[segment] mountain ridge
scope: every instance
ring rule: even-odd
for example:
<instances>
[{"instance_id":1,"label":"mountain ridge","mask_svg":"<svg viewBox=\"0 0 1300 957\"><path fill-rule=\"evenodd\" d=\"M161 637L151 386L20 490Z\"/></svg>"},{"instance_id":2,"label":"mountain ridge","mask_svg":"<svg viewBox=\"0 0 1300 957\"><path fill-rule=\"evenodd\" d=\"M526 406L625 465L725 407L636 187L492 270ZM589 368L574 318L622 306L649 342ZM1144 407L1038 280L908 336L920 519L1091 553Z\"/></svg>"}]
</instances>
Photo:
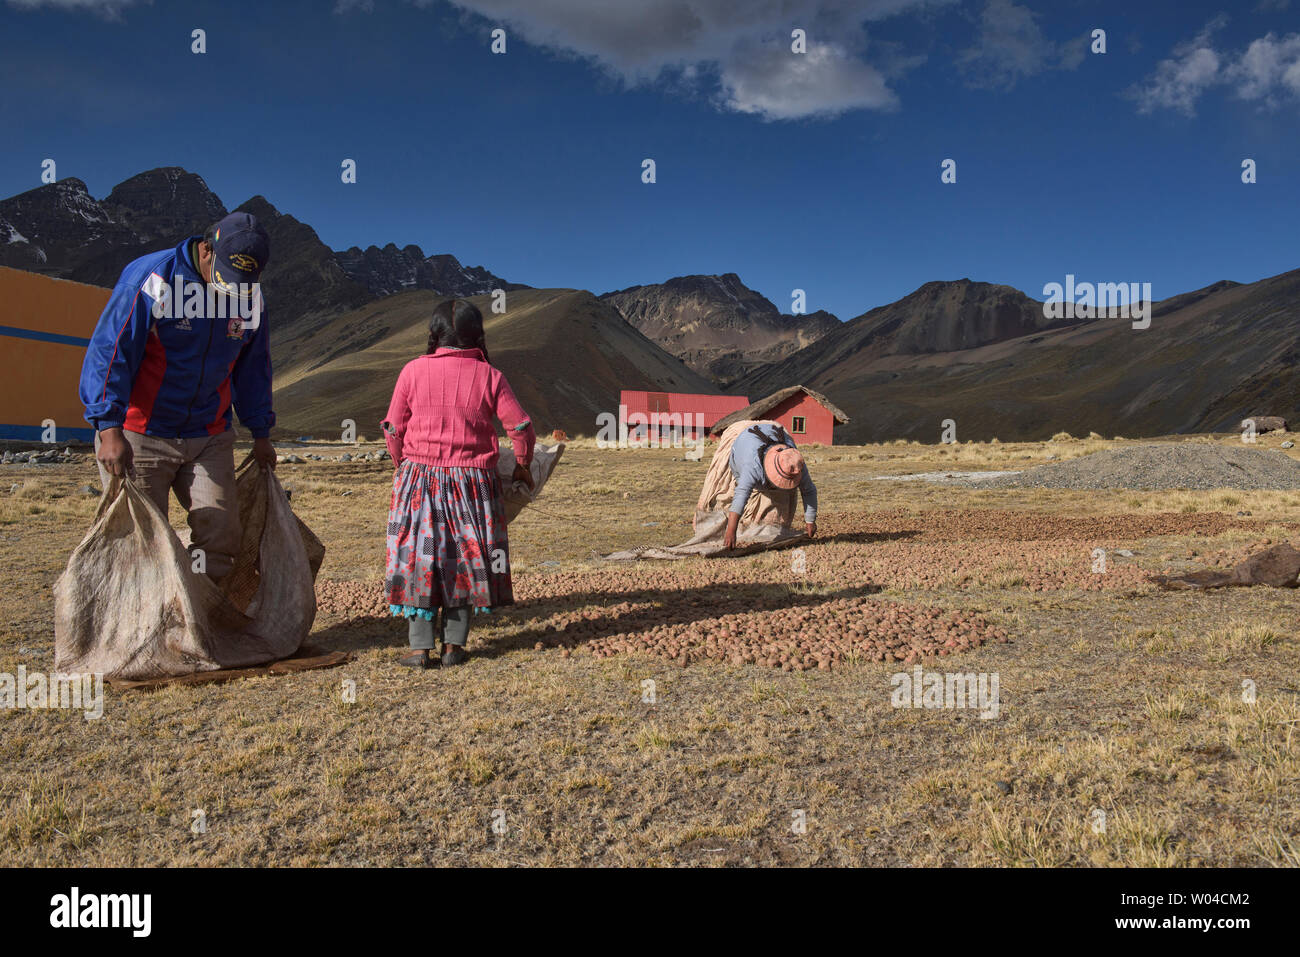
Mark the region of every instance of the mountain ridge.
<instances>
[{"instance_id":1,"label":"mountain ridge","mask_svg":"<svg viewBox=\"0 0 1300 957\"><path fill-rule=\"evenodd\" d=\"M1300 406L1300 387L1291 365L1300 355L1293 330L1300 315L1300 269L1246 284L1223 280L1151 304L1151 327L1135 331L1128 319L1104 318L1050 321L1024 316L1019 336L1015 322L987 328L965 348L925 352L909 350L909 324L925 321L925 311L900 309L913 295L850 320L843 330L741 380L737 387L753 394L765 394L796 381L827 393L845 408L853 421L840 433L845 441L875 441L898 438L935 441L943 419L955 419L961 439L1043 439L1058 431L1143 435L1231 429L1246 415L1264 413L1294 417ZM1043 305L1021 294L1023 310Z\"/></svg>"},{"instance_id":2,"label":"mountain ridge","mask_svg":"<svg viewBox=\"0 0 1300 957\"><path fill-rule=\"evenodd\" d=\"M273 324L272 351L278 386L291 387L317 373L333 376L350 354L371 363L393 336L421 339L422 316L440 294L480 299L491 328L536 350L544 368L540 379L517 348L502 344L521 377L531 378L534 402L567 431L587 431L592 408L616 404L618 389L745 393L755 399L796 382L824 392L845 409L852 423L838 434L851 442L903 437L933 440L939 420L955 418L962 438L1041 438L1060 430L1138 435L1227 428L1249 413L1294 416L1300 408L1295 327L1300 299L1300 269L1244 284L1225 278L1150 304L1151 328L1133 331L1126 319L1047 319L1043 303L1008 285L963 279L929 281L901 298L842 322L827 312L787 315L732 273L686 275L594 295L584 290L531 289L478 267L465 267L450 253L427 256L417 244L331 250L311 227L256 195L236 208L257 214L271 234L273 257L263 276ZM98 201L75 176L0 200L0 264L109 287L128 261L197 233L227 210L201 177L180 167L161 167L131 176ZM509 321L502 321L484 294L505 289ZM331 377L338 395L347 396L346 381Z\"/></svg>"},{"instance_id":3,"label":"mountain ridge","mask_svg":"<svg viewBox=\"0 0 1300 957\"><path fill-rule=\"evenodd\" d=\"M601 294L598 298L611 304L627 320L671 354L724 388L760 365L776 361L808 345L840 324L837 318L825 311L796 315L782 313L765 297L744 285L735 272L716 274L696 274L674 277L659 283L637 285Z\"/></svg>"}]
</instances>

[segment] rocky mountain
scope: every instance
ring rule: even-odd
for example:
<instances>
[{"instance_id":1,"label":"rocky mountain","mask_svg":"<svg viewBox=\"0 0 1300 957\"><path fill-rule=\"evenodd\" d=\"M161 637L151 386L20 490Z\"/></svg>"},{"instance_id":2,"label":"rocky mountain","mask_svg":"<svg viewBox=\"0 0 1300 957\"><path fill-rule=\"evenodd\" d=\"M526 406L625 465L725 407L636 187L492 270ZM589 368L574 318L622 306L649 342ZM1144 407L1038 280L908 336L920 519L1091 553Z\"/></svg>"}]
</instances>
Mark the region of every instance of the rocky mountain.
<instances>
[{"instance_id":1,"label":"rocky mountain","mask_svg":"<svg viewBox=\"0 0 1300 957\"><path fill-rule=\"evenodd\" d=\"M604 294L600 297L652 340L721 387L726 387L743 375L798 351L840 326L838 319L823 311L802 315L782 314L772 302L744 285L735 273L719 275L697 275L678 277L660 284L636 286Z\"/></svg>"},{"instance_id":2,"label":"rocky mountain","mask_svg":"<svg viewBox=\"0 0 1300 957\"><path fill-rule=\"evenodd\" d=\"M758 369L742 380L740 387L758 395L780 377L794 376L790 381L808 381L826 368L843 361L861 362L887 355L953 352L1023 336L1074 321L1045 319L1042 304L1011 287L964 280L929 282L900 300L872 310L842 324L826 333L812 346L791 355L787 361Z\"/></svg>"},{"instance_id":3,"label":"rocky mountain","mask_svg":"<svg viewBox=\"0 0 1300 957\"><path fill-rule=\"evenodd\" d=\"M101 204L113 220L131 229L139 243L165 247L204 229L226 215L227 210L201 177L178 167L164 167L138 174L115 186Z\"/></svg>"},{"instance_id":4,"label":"rocky mountain","mask_svg":"<svg viewBox=\"0 0 1300 957\"><path fill-rule=\"evenodd\" d=\"M485 331L492 362L502 369L542 435L557 427L575 435L595 435L598 414L616 413L620 389L711 393L713 385L633 328L609 306L587 291L566 289L528 289L509 292L505 314L492 314L490 296L470 297L485 315ZM428 315L440 294L424 290L413 290L373 302L329 320L297 348L276 373L276 411L281 426L294 434L335 435L343 418L353 418L362 433L376 437L401 366L425 351Z\"/></svg>"},{"instance_id":5,"label":"rocky mountain","mask_svg":"<svg viewBox=\"0 0 1300 957\"><path fill-rule=\"evenodd\" d=\"M0 264L29 271L42 272L47 256L43 248L32 242L6 217L0 214Z\"/></svg>"},{"instance_id":6,"label":"rocky mountain","mask_svg":"<svg viewBox=\"0 0 1300 957\"><path fill-rule=\"evenodd\" d=\"M840 441L914 438L934 442L943 419L956 419L959 438L1042 438L1060 430L1134 436L1231 428L1247 414L1275 414L1300 420L1299 270L1245 285L1225 280L1151 304L1151 327L1135 331L1127 319L1047 320L1041 303L1008 286L962 280L927 283L906 297L841 323L827 313L787 316L732 274L687 276L596 296L576 290L535 290L505 281L481 267L464 267L450 254L427 256L417 245L331 251L312 228L257 195L238 208L257 214L271 234L273 257L263 278L273 318L273 359L290 429L322 430L340 406L356 405L352 418L380 415L399 365L421 350L428 311L441 295L480 296L498 287L509 291L506 316L486 312L491 348L542 425L588 434L624 387L685 392L738 391L756 398L797 382L824 393L852 417ZM227 209L200 177L174 166L130 177L97 201L79 179L65 179L0 201L0 264L110 286L128 260L200 232Z\"/></svg>"},{"instance_id":7,"label":"rocky mountain","mask_svg":"<svg viewBox=\"0 0 1300 957\"><path fill-rule=\"evenodd\" d=\"M163 167L135 175L114 187L103 200L94 199L81 179L67 178L0 201L0 264L97 285L112 286L127 263L147 253L175 245L188 236L198 234L229 211L201 177L178 167ZM528 288L502 280L483 267L464 267L450 254L427 256L417 246L352 249L335 254L309 225L279 211L263 196L255 196L237 208L257 215L271 236L272 258L262 279L277 329L273 340L277 361L286 347L310 332L317 320L409 288L433 289L445 295L472 296L498 288L513 290Z\"/></svg>"},{"instance_id":8,"label":"rocky mountain","mask_svg":"<svg viewBox=\"0 0 1300 957\"><path fill-rule=\"evenodd\" d=\"M481 266L465 267L451 254L427 256L416 244L399 248L391 243L381 248L373 245L364 250L355 246L333 254L349 277L367 289L371 296L380 297L415 289L432 290L446 296L468 297L488 293L497 288L508 290L530 288L524 285L508 282L496 276Z\"/></svg>"},{"instance_id":9,"label":"rocky mountain","mask_svg":"<svg viewBox=\"0 0 1300 957\"><path fill-rule=\"evenodd\" d=\"M320 319L360 305L372 298L365 288L351 279L313 229L290 215L280 212L260 194L240 205L236 210L253 214L267 231L270 240L271 258L261 279L273 324L272 345L274 361L280 363L294 340L303 335L310 335Z\"/></svg>"},{"instance_id":10,"label":"rocky mountain","mask_svg":"<svg viewBox=\"0 0 1300 957\"><path fill-rule=\"evenodd\" d=\"M7 235L8 242L0 245L0 265L23 268L91 284L111 286L127 263L148 251L173 245L224 216L227 210L201 177L177 167L165 167L139 174L117 185L103 201L91 197L84 182L72 177L0 201L0 235Z\"/></svg>"},{"instance_id":11,"label":"rocky mountain","mask_svg":"<svg viewBox=\"0 0 1300 957\"><path fill-rule=\"evenodd\" d=\"M854 442L906 438L936 442L943 419L955 419L958 439L1043 439L1058 431L1134 436L1231 429L1244 416L1257 413L1294 417L1300 409L1300 378L1293 373L1300 354L1294 329L1300 321L1300 274L1300 269L1247 285L1224 281L1152 304L1150 328L1133 330L1130 320L1115 318L1050 322L1042 317L1042 304L1009 287L969 282L927 284L908 297L860 316L805 349L742 380L736 387L756 397L797 381L823 392L852 417L837 439Z\"/></svg>"},{"instance_id":12,"label":"rocky mountain","mask_svg":"<svg viewBox=\"0 0 1300 957\"><path fill-rule=\"evenodd\" d=\"M62 278L78 278L77 269L101 256L138 245L138 237L130 227L116 220L105 206L91 197L84 182L74 177L42 186L0 201L0 216L8 241L0 247L0 265L29 269Z\"/></svg>"},{"instance_id":13,"label":"rocky mountain","mask_svg":"<svg viewBox=\"0 0 1300 957\"><path fill-rule=\"evenodd\" d=\"M75 268L71 277L81 282L109 286L115 283L123 268L133 259L150 251L176 245L189 236L201 233L212 223L221 219L228 212L220 200L207 186L202 178L179 167L165 167L138 174L117 185L100 204L113 222L131 231L131 242L111 249L81 263Z\"/></svg>"}]
</instances>

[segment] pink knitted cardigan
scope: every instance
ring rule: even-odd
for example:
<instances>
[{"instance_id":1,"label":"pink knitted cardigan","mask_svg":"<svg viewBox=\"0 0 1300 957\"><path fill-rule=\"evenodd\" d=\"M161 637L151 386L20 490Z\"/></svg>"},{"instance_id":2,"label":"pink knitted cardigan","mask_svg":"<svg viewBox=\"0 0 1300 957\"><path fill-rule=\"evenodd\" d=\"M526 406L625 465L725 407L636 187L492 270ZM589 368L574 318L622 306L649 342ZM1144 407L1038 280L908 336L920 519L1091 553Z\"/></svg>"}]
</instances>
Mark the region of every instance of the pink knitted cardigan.
<instances>
[{"instance_id":1,"label":"pink knitted cardigan","mask_svg":"<svg viewBox=\"0 0 1300 957\"><path fill-rule=\"evenodd\" d=\"M529 465L536 440L533 428L501 371L488 363L479 349L438 348L433 354L419 356L401 370L383 427L386 444L395 466L407 459L428 465L495 468L499 456L493 418L500 419L510 437L518 463Z\"/></svg>"}]
</instances>

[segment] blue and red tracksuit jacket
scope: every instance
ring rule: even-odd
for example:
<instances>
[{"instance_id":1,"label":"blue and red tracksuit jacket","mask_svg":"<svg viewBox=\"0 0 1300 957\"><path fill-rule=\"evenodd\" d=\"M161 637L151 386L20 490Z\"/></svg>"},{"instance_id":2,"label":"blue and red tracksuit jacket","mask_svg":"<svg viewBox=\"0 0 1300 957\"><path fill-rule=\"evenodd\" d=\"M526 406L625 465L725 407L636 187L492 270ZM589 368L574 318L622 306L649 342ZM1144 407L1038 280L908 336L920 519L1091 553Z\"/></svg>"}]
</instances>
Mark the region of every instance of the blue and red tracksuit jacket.
<instances>
[{"instance_id":1,"label":"blue and red tracksuit jacket","mask_svg":"<svg viewBox=\"0 0 1300 957\"><path fill-rule=\"evenodd\" d=\"M188 438L219 434L231 427L231 406L238 411L240 421L257 438L268 436L275 421L266 309L259 308L257 318L240 321L238 310L223 302L227 318L216 318L216 303L195 295L187 317L184 301L176 301L177 276L182 290L207 287L188 253L195 236L174 248L139 258L125 268L93 332L83 363L79 390L87 421L98 430L114 427L165 438ZM214 318L207 318L209 305L214 307Z\"/></svg>"}]
</instances>

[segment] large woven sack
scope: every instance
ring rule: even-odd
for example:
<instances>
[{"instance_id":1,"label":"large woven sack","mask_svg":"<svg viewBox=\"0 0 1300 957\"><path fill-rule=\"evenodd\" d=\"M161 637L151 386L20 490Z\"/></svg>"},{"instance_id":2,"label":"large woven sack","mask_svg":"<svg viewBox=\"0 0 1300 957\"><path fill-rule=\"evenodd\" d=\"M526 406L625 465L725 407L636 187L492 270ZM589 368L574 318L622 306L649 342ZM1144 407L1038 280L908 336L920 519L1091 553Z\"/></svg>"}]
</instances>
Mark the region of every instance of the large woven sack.
<instances>
[{"instance_id":1,"label":"large woven sack","mask_svg":"<svg viewBox=\"0 0 1300 957\"><path fill-rule=\"evenodd\" d=\"M101 673L108 677L138 680L261 665L295 654L311 629L316 611L314 580L324 556L324 546L295 515L274 473L253 463L237 477L237 497L242 525L242 543L232 571L218 587L206 574L193 570L194 561L162 512L127 479L113 479L101 500L92 524L55 586L55 667L61 673Z\"/></svg>"},{"instance_id":2,"label":"large woven sack","mask_svg":"<svg viewBox=\"0 0 1300 957\"><path fill-rule=\"evenodd\" d=\"M530 471L535 486L530 490L527 485L512 478L516 460L512 448L506 447L500 449L497 469L502 485L507 524L511 523L525 507L537 499L555 467L558 463L566 447L563 442L551 447L536 445L530 465Z\"/></svg>"}]
</instances>

